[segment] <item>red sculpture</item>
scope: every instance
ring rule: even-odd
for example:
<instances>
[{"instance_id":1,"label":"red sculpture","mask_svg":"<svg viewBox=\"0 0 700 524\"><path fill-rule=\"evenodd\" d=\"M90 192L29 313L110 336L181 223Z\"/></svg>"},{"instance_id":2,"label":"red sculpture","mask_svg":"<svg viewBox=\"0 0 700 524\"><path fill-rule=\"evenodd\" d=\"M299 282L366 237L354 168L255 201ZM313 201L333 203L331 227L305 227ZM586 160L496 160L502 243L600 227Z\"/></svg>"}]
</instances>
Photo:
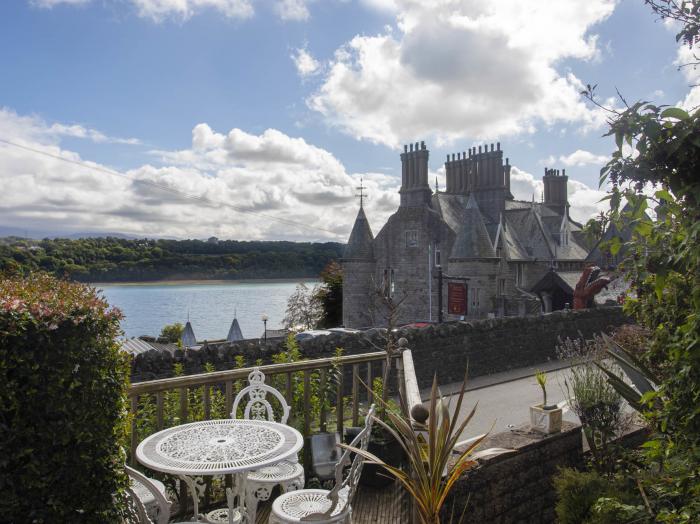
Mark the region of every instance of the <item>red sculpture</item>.
<instances>
[{"instance_id":1,"label":"red sculpture","mask_svg":"<svg viewBox=\"0 0 700 524\"><path fill-rule=\"evenodd\" d=\"M590 265L585 268L578 282L575 287L573 297L573 309L577 310L587 308L589 303L593 300L593 297L597 294L606 286L610 283L612 279L606 276L598 277L601 270L599 267Z\"/></svg>"}]
</instances>

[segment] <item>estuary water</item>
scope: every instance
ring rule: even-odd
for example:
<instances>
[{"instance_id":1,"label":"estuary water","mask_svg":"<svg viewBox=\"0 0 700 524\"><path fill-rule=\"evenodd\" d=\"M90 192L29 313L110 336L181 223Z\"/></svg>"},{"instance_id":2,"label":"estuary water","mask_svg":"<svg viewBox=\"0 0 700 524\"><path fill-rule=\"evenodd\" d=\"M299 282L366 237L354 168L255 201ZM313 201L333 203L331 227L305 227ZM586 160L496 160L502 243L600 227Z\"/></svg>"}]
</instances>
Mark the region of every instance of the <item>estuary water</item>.
<instances>
[{"instance_id":1,"label":"estuary water","mask_svg":"<svg viewBox=\"0 0 700 524\"><path fill-rule=\"evenodd\" d=\"M226 338L232 319L237 316L244 338L254 338L262 336L264 329L262 315L268 316L267 329L281 329L288 298L294 291L299 281L210 281L151 283L105 284L97 283L93 285L102 292L109 304L120 309L125 316L121 326L128 338L143 335L157 336L165 325L177 322L184 324L189 317L198 340L213 340ZM310 289L318 282L303 281Z\"/></svg>"}]
</instances>

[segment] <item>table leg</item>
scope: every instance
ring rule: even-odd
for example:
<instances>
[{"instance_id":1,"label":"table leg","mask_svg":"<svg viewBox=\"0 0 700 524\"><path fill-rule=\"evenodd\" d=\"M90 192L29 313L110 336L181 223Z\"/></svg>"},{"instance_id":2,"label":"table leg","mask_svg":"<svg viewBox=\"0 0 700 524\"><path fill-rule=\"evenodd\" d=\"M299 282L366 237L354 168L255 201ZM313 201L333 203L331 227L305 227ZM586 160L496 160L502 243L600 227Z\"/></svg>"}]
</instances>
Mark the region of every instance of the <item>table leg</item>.
<instances>
[{"instance_id":1,"label":"table leg","mask_svg":"<svg viewBox=\"0 0 700 524\"><path fill-rule=\"evenodd\" d=\"M233 483L232 496L228 498L229 515L233 515L235 510L237 509L241 516L242 523L255 524L248 521L248 514L249 514L245 505L246 497L247 471L246 472L238 473L233 476ZM237 500L237 507L234 505Z\"/></svg>"},{"instance_id":2,"label":"table leg","mask_svg":"<svg viewBox=\"0 0 700 524\"><path fill-rule=\"evenodd\" d=\"M196 522L200 520L199 509L199 491L198 487L195 482L191 477L184 475L177 475L181 480L185 482L191 495L193 502L193 509L194 515L192 520Z\"/></svg>"}]
</instances>

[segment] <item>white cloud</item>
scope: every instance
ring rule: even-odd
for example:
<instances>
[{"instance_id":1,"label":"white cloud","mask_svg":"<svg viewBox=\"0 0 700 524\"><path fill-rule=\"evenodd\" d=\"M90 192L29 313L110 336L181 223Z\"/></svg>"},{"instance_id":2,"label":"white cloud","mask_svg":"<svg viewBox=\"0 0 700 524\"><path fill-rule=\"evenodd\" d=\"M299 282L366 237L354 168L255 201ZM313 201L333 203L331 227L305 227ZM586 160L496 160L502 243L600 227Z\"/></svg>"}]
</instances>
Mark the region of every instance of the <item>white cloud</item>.
<instances>
[{"instance_id":1,"label":"white cloud","mask_svg":"<svg viewBox=\"0 0 700 524\"><path fill-rule=\"evenodd\" d=\"M575 180L569 179L567 188L570 207L570 215L572 219L583 223L601 211L609 209L609 203L599 201L608 194L603 190L591 188L585 184ZM511 191L515 198L520 200L540 202L543 194L543 181L530 173L513 166L511 172Z\"/></svg>"},{"instance_id":2,"label":"white cloud","mask_svg":"<svg viewBox=\"0 0 700 524\"><path fill-rule=\"evenodd\" d=\"M124 138L108 136L98 130L78 124L72 124L54 123L49 125L37 116L21 116L9 109L0 106L0 137L7 138L20 138L30 141L50 140L53 144L61 137L66 137L86 139L96 143L110 143L136 145L141 143L139 139L133 138Z\"/></svg>"},{"instance_id":3,"label":"white cloud","mask_svg":"<svg viewBox=\"0 0 700 524\"><path fill-rule=\"evenodd\" d=\"M281 19L284 20L301 21L309 19L310 15L308 8L306 4L306 0L278 0L275 5L275 9Z\"/></svg>"},{"instance_id":4,"label":"white cloud","mask_svg":"<svg viewBox=\"0 0 700 524\"><path fill-rule=\"evenodd\" d=\"M690 89L682 101L677 102L679 106L684 108L689 111L700 108L700 65L696 64L699 62L697 56L700 56L700 46L695 46L691 48L685 45L678 48L675 64L680 67L686 80L690 85Z\"/></svg>"},{"instance_id":5,"label":"white cloud","mask_svg":"<svg viewBox=\"0 0 700 524\"><path fill-rule=\"evenodd\" d=\"M398 31L368 36L358 35L336 52L322 84L307 100L309 107L352 136L395 147L404 141L433 136L439 144L463 138L488 139L506 135L534 132L537 126L572 122L585 129L596 128L604 123L604 116L599 109L588 107L578 93L584 86L573 73L557 71L557 64L564 59L593 60L597 55L597 36L590 33L591 28L608 17L614 9L615 0L562 0L558 2L511 0L488 2L473 0L396 0Z\"/></svg>"},{"instance_id":6,"label":"white cloud","mask_svg":"<svg viewBox=\"0 0 700 524\"><path fill-rule=\"evenodd\" d=\"M320 63L304 48L299 48L291 57L296 67L298 74L303 78L317 74L320 69Z\"/></svg>"},{"instance_id":7,"label":"white cloud","mask_svg":"<svg viewBox=\"0 0 700 524\"><path fill-rule=\"evenodd\" d=\"M62 147L59 135L48 132L53 127L34 117L24 117L6 109L0 111L0 135L20 144L74 162L85 163L85 167L0 143L0 186L4 189L0 203L0 217L4 226L67 232L104 231L162 237L209 237L248 239L320 239L346 241L354 221L357 204L354 193L362 175L369 195L365 210L376 231L399 204L395 177L379 173L350 174L330 152L273 129L256 136L236 128L225 134L216 132L206 124L199 124L192 130L192 147L178 151L156 151L154 160L129 171L122 176L105 173L106 168ZM270 217L281 218L292 222L280 222Z\"/></svg>"},{"instance_id":8,"label":"white cloud","mask_svg":"<svg viewBox=\"0 0 700 524\"><path fill-rule=\"evenodd\" d=\"M559 157L559 161L566 166L578 166L597 165L601 166L607 163L610 159L610 157L605 155L597 155L585 150L579 149L568 155L563 155ZM548 164L553 164L553 161Z\"/></svg>"},{"instance_id":9,"label":"white cloud","mask_svg":"<svg viewBox=\"0 0 700 524\"><path fill-rule=\"evenodd\" d=\"M252 17L255 11L252 0L129 0L135 7L139 16L158 22L171 18L185 21L207 9L215 10L229 18L236 19L246 19ZM309 0L277 0L274 4L274 10L282 20L304 21L310 18L307 2ZM94 0L30 0L30 4L43 8L52 8L60 4L73 5L87 4Z\"/></svg>"},{"instance_id":10,"label":"white cloud","mask_svg":"<svg viewBox=\"0 0 700 524\"><path fill-rule=\"evenodd\" d=\"M85 4L93 0L30 0L30 3L35 6L42 8L52 8L58 5L64 4L69 5L78 5Z\"/></svg>"},{"instance_id":11,"label":"white cloud","mask_svg":"<svg viewBox=\"0 0 700 524\"><path fill-rule=\"evenodd\" d=\"M131 0L137 9L140 16L150 18L155 21L161 21L167 18L172 17L186 20L205 9L214 9L225 15L226 17L244 19L253 16L254 10L252 5L249 0Z\"/></svg>"}]
</instances>

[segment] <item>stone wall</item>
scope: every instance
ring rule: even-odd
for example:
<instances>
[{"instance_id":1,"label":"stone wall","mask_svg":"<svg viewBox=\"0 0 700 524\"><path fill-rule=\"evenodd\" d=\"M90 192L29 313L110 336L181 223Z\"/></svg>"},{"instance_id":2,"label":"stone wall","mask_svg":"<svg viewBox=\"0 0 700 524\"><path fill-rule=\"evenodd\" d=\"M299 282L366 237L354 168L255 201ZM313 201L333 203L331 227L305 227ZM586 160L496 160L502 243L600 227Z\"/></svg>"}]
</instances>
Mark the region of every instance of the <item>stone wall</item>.
<instances>
[{"instance_id":1,"label":"stone wall","mask_svg":"<svg viewBox=\"0 0 700 524\"><path fill-rule=\"evenodd\" d=\"M545 315L451 322L418 329L400 329L397 334L408 339L408 346L412 351L420 387L429 387L435 372L441 383L457 382L462 380L468 361L470 376L480 376L522 367L533 366L556 358L555 348L558 338L577 337L579 332L588 339L601 331L607 331L628 321L619 307L603 307L580 311L559 311ZM205 362L213 364L218 371L235 367L235 356L242 355L249 366L259 360L269 364L271 356L284 350L284 340L276 339L264 345L254 340L235 343L210 343L199 350L177 351L173 355L153 351L135 356L132 365L132 382L171 377L174 363L182 363L186 374L203 372ZM316 338L299 343L305 358L333 357L337 347L343 348L346 355L376 351L385 345L385 338L377 329L370 333L336 334Z\"/></svg>"},{"instance_id":2,"label":"stone wall","mask_svg":"<svg viewBox=\"0 0 700 524\"><path fill-rule=\"evenodd\" d=\"M554 509L557 498L551 479L559 467L575 467L583 465L582 434L580 426L564 421L561 433L546 436L529 431L529 427L525 426L491 436L480 445L479 449L499 447L515 451L481 461L478 467L464 475L457 481L443 510L443 519L447 521L454 505L455 515L460 516L466 504L465 522L510 524L517 523L548 524L556 521Z\"/></svg>"}]
</instances>

